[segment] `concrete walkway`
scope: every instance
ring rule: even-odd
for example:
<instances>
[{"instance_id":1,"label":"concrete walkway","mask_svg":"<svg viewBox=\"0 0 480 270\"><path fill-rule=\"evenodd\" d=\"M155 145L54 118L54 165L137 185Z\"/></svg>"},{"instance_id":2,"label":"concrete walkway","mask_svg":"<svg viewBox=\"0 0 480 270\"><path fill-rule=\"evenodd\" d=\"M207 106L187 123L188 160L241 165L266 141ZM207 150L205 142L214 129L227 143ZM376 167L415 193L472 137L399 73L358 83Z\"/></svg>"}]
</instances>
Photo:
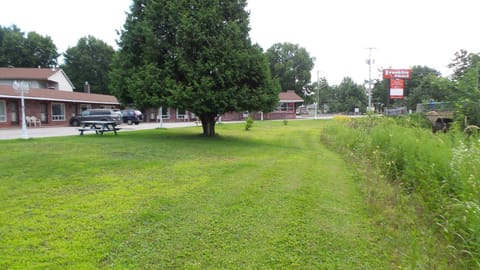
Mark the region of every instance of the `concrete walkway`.
<instances>
[{"instance_id":1,"label":"concrete walkway","mask_svg":"<svg viewBox=\"0 0 480 270\"><path fill-rule=\"evenodd\" d=\"M53 137L62 136L79 136L78 127L73 127L63 126L61 127L27 127L27 131L29 138ZM141 123L138 125L131 125L123 124L119 126L122 128L120 132L132 131L134 130L153 129L161 127L160 123ZM22 131L21 128L6 128L4 129L0 129L0 140L18 139L21 138ZM197 125L193 122L180 122L176 123L163 123L162 126L164 128L173 128L195 126Z\"/></svg>"}]
</instances>

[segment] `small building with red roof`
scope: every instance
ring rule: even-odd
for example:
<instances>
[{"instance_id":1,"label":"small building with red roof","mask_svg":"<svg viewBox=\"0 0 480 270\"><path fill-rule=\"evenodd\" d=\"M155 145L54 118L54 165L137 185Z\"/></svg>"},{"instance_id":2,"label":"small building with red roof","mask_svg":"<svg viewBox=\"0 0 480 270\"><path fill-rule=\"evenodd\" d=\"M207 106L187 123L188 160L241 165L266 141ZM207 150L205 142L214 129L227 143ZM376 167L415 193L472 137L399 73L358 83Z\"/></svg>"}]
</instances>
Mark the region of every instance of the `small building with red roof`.
<instances>
[{"instance_id":1,"label":"small building with red roof","mask_svg":"<svg viewBox=\"0 0 480 270\"><path fill-rule=\"evenodd\" d=\"M236 112L227 113L221 116L222 121L236 121L243 120L249 115L256 120L273 120L292 119L296 119L296 110L297 106L305 101L302 98L296 94L294 90L287 90L289 91L279 92L279 102L275 110L271 112L267 113L257 112L250 112L250 114L247 112L240 113Z\"/></svg>"}]
</instances>

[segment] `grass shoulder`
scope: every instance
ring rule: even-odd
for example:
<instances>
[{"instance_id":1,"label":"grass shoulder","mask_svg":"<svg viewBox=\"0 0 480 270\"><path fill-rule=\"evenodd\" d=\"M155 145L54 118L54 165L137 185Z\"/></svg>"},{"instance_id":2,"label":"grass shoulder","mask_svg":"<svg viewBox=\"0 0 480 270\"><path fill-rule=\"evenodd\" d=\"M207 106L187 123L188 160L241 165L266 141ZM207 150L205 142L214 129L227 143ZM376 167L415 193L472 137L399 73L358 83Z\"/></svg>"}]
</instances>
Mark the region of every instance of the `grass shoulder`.
<instances>
[{"instance_id":1,"label":"grass shoulder","mask_svg":"<svg viewBox=\"0 0 480 270\"><path fill-rule=\"evenodd\" d=\"M326 149L319 139L324 121L291 121L286 125L279 121L257 122L247 133L242 124L217 125L219 136L214 139L202 137L200 127L135 131L115 136L82 136L0 142L1 147L10 151L1 155L0 174L4 184L0 188L1 211L0 216L1 251L0 268L119 268L142 269L175 268L194 269L217 268L288 268L358 269L398 268L410 265L411 247L397 244L397 238L389 238L367 204L357 171L342 156Z\"/></svg>"}]
</instances>

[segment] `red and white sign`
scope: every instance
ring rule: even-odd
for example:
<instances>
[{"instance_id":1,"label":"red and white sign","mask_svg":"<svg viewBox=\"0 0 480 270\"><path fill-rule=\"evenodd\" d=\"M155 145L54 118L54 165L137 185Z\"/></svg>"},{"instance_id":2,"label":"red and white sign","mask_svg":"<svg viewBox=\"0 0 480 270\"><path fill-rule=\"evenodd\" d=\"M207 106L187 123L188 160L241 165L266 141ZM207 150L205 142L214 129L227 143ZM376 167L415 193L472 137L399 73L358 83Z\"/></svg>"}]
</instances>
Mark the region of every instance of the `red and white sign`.
<instances>
[{"instance_id":1,"label":"red and white sign","mask_svg":"<svg viewBox=\"0 0 480 270\"><path fill-rule=\"evenodd\" d=\"M403 99L404 95L404 80L402 79L390 79L390 98L393 99Z\"/></svg>"},{"instance_id":2,"label":"red and white sign","mask_svg":"<svg viewBox=\"0 0 480 270\"><path fill-rule=\"evenodd\" d=\"M411 70L409 69L384 69L383 72L383 78L386 79L411 79Z\"/></svg>"}]
</instances>

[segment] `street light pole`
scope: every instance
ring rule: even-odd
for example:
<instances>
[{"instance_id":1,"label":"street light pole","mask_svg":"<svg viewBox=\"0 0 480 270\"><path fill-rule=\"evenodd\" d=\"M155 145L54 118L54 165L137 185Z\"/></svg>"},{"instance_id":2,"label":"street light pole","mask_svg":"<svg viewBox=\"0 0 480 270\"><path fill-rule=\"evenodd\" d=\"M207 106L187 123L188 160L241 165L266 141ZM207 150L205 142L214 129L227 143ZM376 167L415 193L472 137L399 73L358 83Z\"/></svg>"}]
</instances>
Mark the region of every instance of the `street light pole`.
<instances>
[{"instance_id":1,"label":"street light pole","mask_svg":"<svg viewBox=\"0 0 480 270\"><path fill-rule=\"evenodd\" d=\"M13 88L16 92L20 92L21 94L21 99L22 119L22 133L21 138L23 139L27 139L29 138L26 125L25 105L24 100L24 94L29 92L29 85L26 81L22 81L19 83L15 80L13 84Z\"/></svg>"}]
</instances>

